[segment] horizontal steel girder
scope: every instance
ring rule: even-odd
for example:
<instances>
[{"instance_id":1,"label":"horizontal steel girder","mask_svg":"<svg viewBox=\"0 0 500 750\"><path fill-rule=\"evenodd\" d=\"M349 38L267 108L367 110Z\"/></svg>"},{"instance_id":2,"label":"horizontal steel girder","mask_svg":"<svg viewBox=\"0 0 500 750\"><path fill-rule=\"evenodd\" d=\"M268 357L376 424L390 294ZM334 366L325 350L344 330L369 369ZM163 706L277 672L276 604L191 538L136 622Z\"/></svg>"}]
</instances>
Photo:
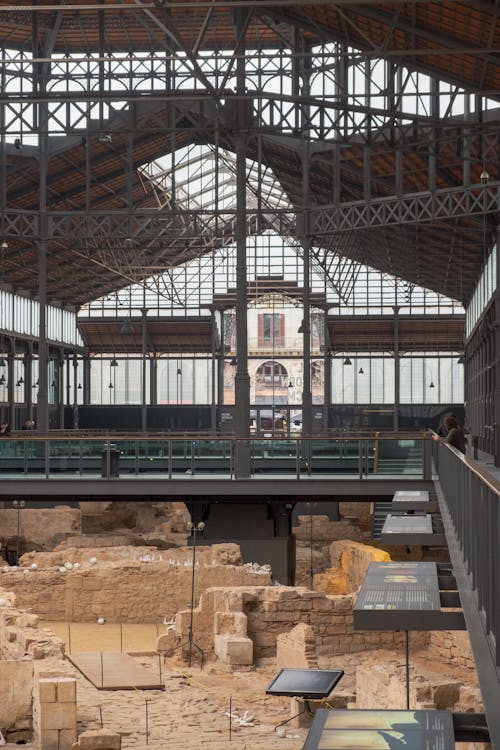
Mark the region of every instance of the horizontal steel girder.
<instances>
[{"instance_id":1,"label":"horizontal steel girder","mask_svg":"<svg viewBox=\"0 0 500 750\"><path fill-rule=\"evenodd\" d=\"M500 207L500 181L486 185L462 186L431 192L333 205L311 207L309 211L311 232L310 237L323 245L325 237L352 230L393 225L427 223L434 221L460 218L487 213L496 213ZM217 216L219 221L225 218L227 229L232 232L235 210L226 209L222 211L198 210L179 210L158 212L154 210L131 210L125 209L116 211L56 212L47 212L49 220L49 237L56 239L77 237L81 240L109 238L115 240L132 236L141 241L158 238L171 227L174 216L189 217L193 224L193 234L200 235L206 232L205 220L210 216ZM20 212L7 210L4 214L5 236L14 238L35 240L39 238L39 212ZM293 212L288 209L248 209L249 229L270 226L288 236L294 227Z\"/></svg>"}]
</instances>

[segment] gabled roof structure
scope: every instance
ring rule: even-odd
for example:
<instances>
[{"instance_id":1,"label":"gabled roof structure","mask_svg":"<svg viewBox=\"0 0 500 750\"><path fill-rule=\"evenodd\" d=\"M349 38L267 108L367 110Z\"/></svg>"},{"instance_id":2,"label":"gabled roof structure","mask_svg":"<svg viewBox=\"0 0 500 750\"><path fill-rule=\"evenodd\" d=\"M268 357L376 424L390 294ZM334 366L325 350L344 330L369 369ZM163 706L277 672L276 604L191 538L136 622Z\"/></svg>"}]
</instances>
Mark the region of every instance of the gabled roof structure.
<instances>
[{"instance_id":1,"label":"gabled roof structure","mask_svg":"<svg viewBox=\"0 0 500 750\"><path fill-rule=\"evenodd\" d=\"M258 198L247 210L248 234L270 229L292 237L298 216L309 213L308 238L323 259L335 253L467 303L493 241L497 212L500 114L493 107L500 94L499 18L493 2L346 2L209 2L205 0L87 4L78 0L70 5L0 3L0 28L7 81L0 102L4 109L4 194L0 204L4 247L0 284L38 295L37 250L40 211L49 217L47 298L68 307L79 305L213 250L234 239L235 210L215 206L216 229L203 212L178 208L173 195L159 204L157 191L144 176L143 166L191 144L208 144L218 156L219 149L234 150L238 103L245 99L246 157L272 172L287 198L289 209L272 209ZM247 50L245 94L234 95L234 75L243 31ZM41 147L46 155L46 191L41 201ZM49 101L46 130L36 113ZM361 97L359 76L373 87ZM286 83L270 87L274 64L274 78L284 77ZM307 85L301 72L309 71L314 79Z\"/></svg>"}]
</instances>

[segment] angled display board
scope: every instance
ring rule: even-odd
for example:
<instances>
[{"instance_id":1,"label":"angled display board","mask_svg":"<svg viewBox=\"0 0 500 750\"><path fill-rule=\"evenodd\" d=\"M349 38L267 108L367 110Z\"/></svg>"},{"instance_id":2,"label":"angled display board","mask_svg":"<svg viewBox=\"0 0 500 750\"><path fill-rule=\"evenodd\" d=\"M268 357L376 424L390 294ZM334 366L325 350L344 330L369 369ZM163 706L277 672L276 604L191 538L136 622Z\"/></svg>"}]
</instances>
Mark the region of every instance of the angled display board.
<instances>
[{"instance_id":1,"label":"angled display board","mask_svg":"<svg viewBox=\"0 0 500 750\"><path fill-rule=\"evenodd\" d=\"M266 694L283 696L300 697L306 700L317 700L328 696L344 674L344 670L327 670L290 668L288 669L282 669L266 690Z\"/></svg>"},{"instance_id":2,"label":"angled display board","mask_svg":"<svg viewBox=\"0 0 500 750\"><path fill-rule=\"evenodd\" d=\"M387 563L371 562L354 607L354 629L373 630L425 630L442 629L441 610L437 565L433 562L391 562Z\"/></svg>"},{"instance_id":3,"label":"angled display board","mask_svg":"<svg viewBox=\"0 0 500 750\"><path fill-rule=\"evenodd\" d=\"M419 710L414 711L386 710L336 710L318 709L304 746L302 750L390 750L397 748L408 750L454 750L455 742L452 713L445 711Z\"/></svg>"},{"instance_id":4,"label":"angled display board","mask_svg":"<svg viewBox=\"0 0 500 750\"><path fill-rule=\"evenodd\" d=\"M436 511L438 508L437 502L431 499L428 490L399 490L394 493L391 505L392 510L396 510L406 512L410 510L417 510Z\"/></svg>"},{"instance_id":5,"label":"angled display board","mask_svg":"<svg viewBox=\"0 0 500 750\"><path fill-rule=\"evenodd\" d=\"M446 539L444 534L434 532L432 518L431 514L416 513L414 514L388 514L385 520L380 536L381 541L389 544L402 545L409 545L413 544L435 546L442 546L446 544Z\"/></svg>"}]
</instances>

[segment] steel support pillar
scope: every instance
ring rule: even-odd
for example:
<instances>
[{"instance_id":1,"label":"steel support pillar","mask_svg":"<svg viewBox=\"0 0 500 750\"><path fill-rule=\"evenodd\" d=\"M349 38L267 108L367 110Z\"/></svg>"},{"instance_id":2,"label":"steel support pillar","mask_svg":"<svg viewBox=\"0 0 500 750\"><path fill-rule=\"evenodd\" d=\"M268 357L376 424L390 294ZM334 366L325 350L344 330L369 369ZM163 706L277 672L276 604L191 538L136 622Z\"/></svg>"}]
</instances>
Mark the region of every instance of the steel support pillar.
<instances>
[{"instance_id":1,"label":"steel support pillar","mask_svg":"<svg viewBox=\"0 0 500 750\"><path fill-rule=\"evenodd\" d=\"M399 306L393 306L394 316L394 402L393 425L394 432L399 430L399 418L400 396L400 363L399 340Z\"/></svg>"},{"instance_id":2,"label":"steel support pillar","mask_svg":"<svg viewBox=\"0 0 500 750\"><path fill-rule=\"evenodd\" d=\"M142 432L147 432L147 416L146 385L146 374L147 370L146 363L147 330L146 323L147 310L144 306L141 310L141 330L142 334L141 339L142 343L141 350L141 428Z\"/></svg>"},{"instance_id":3,"label":"steel support pillar","mask_svg":"<svg viewBox=\"0 0 500 750\"><path fill-rule=\"evenodd\" d=\"M246 204L246 154L248 122L246 101L241 97L236 103L236 132L235 136L236 172L236 308L237 368L235 378L235 435L237 439L235 449L235 474L237 478L250 476L250 444L248 439L250 432L250 380L248 370L247 308L248 298L246 228L247 221ZM236 94L243 98L245 92L245 36L243 32L245 20L243 10L238 8L235 12L236 30L240 41L237 51L236 74Z\"/></svg>"},{"instance_id":4,"label":"steel support pillar","mask_svg":"<svg viewBox=\"0 0 500 750\"><path fill-rule=\"evenodd\" d=\"M329 411L331 403L331 366L332 362L331 357L331 345L328 327L328 314L329 310L328 306L325 306L324 311L324 320L323 343L324 350L323 355L323 373L324 377L323 392L324 415L323 418L323 430L327 431L329 427Z\"/></svg>"},{"instance_id":5,"label":"steel support pillar","mask_svg":"<svg viewBox=\"0 0 500 750\"><path fill-rule=\"evenodd\" d=\"M217 332L215 311L212 308L211 313L211 324L212 328L211 345L211 401L210 422L211 430L214 434L217 428L217 390L218 376L217 365L218 361L216 357L217 347Z\"/></svg>"}]
</instances>

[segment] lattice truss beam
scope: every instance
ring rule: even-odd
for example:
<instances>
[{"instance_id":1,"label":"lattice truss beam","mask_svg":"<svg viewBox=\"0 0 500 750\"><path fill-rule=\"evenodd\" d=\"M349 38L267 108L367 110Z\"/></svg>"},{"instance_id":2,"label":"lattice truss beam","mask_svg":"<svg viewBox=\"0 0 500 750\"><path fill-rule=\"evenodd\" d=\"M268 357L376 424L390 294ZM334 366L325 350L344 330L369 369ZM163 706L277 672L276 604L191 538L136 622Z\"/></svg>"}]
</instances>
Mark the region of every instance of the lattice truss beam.
<instances>
[{"instance_id":1,"label":"lattice truss beam","mask_svg":"<svg viewBox=\"0 0 500 750\"><path fill-rule=\"evenodd\" d=\"M41 143L46 139L48 156L45 215L49 216L49 284L52 297L79 303L161 273L233 242L236 206L231 159L236 125L235 68L238 33L229 25L226 49L205 53L220 21L214 8L207 8L190 44L169 13L159 15L137 3L120 18L114 13L82 13L70 21L64 9L49 17L38 13L36 29L28 24L27 14L17 13L19 40L29 27L34 45L5 39L2 53L5 66L0 105L2 129L7 144L0 161L2 233L12 250L2 267L0 282L37 291L27 276L37 262L36 243L39 239ZM494 222L484 216L498 211L499 116L488 101L468 94L454 82L442 83L398 63L376 59L373 49L360 52L340 43L307 44L308 23L302 21L302 34L286 23L282 14L271 17L245 11L239 33L247 34L246 78L248 174L247 185L248 235L271 231L292 240L300 254L302 246L296 237L297 217L307 216L314 268L323 272L340 299L347 299L360 261L465 301L469 297L489 243ZM214 172L185 174L185 165L173 159L161 185L149 165L192 144L208 144L214 156ZM306 206L303 195L305 143L310 189ZM74 299L73 273L85 275L80 298ZM138 32L154 52L142 52L133 41ZM351 260L350 273L338 260L340 254ZM491 174L486 188L479 180L485 168ZM209 205L198 200L207 191L215 197ZM459 248L460 269L449 261ZM0 25L14 16L0 12ZM116 36L128 41L122 53ZM65 51L72 29L71 55ZM270 36L259 43L264 28Z\"/></svg>"}]
</instances>

